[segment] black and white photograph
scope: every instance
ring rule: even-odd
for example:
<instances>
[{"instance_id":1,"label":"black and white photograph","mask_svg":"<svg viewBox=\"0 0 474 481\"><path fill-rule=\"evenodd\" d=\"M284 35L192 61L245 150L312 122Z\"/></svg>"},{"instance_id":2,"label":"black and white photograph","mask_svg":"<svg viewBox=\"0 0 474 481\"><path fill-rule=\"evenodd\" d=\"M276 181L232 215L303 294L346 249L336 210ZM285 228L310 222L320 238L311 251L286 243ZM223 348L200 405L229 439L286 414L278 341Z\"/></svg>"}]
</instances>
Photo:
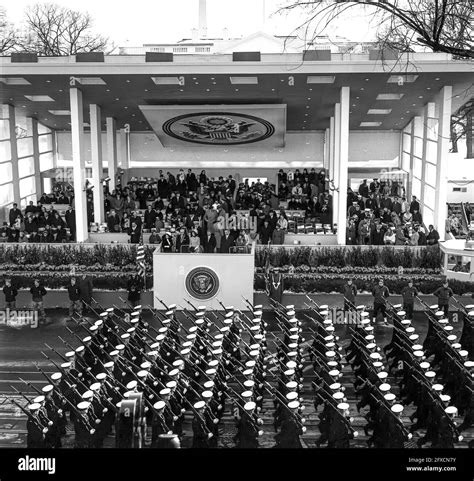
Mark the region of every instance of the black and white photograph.
<instances>
[{"instance_id":1,"label":"black and white photograph","mask_svg":"<svg viewBox=\"0 0 474 481\"><path fill-rule=\"evenodd\" d=\"M302 478L301 466L308 466L314 475L374 479L389 475L473 481L474 473L474 263L474 3L470 0L115 0L0 0L0 480L61 479L95 475L95 479L123 479L167 468L197 475L196 469L249 476L282 477L282 464Z\"/></svg>"}]
</instances>

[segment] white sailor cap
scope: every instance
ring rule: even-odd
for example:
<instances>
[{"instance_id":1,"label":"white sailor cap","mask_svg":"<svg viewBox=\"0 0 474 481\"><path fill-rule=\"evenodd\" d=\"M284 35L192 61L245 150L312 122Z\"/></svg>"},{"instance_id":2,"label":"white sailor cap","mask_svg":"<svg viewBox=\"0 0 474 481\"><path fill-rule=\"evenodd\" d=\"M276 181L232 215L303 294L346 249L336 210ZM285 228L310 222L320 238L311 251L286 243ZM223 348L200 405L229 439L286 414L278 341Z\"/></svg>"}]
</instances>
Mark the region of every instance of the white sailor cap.
<instances>
[{"instance_id":1,"label":"white sailor cap","mask_svg":"<svg viewBox=\"0 0 474 481\"><path fill-rule=\"evenodd\" d=\"M364 330L368 332L372 332L374 329L375 328L371 325L367 325L369 326L365 326L364 329Z\"/></svg>"},{"instance_id":2,"label":"white sailor cap","mask_svg":"<svg viewBox=\"0 0 474 481\"><path fill-rule=\"evenodd\" d=\"M65 353L65 357L67 358L71 358L75 356L75 351L69 351Z\"/></svg>"},{"instance_id":3,"label":"white sailor cap","mask_svg":"<svg viewBox=\"0 0 474 481\"><path fill-rule=\"evenodd\" d=\"M89 329L90 332L94 332L98 330L98 325L94 325L96 324L92 325Z\"/></svg>"},{"instance_id":4,"label":"white sailor cap","mask_svg":"<svg viewBox=\"0 0 474 481\"><path fill-rule=\"evenodd\" d=\"M298 399L298 393L294 391L293 391L286 393L286 399L291 400L289 401Z\"/></svg>"},{"instance_id":5,"label":"white sailor cap","mask_svg":"<svg viewBox=\"0 0 474 481\"><path fill-rule=\"evenodd\" d=\"M151 367L151 363L148 361L143 362L140 366L141 368L142 369L150 369Z\"/></svg>"},{"instance_id":6,"label":"white sailor cap","mask_svg":"<svg viewBox=\"0 0 474 481\"><path fill-rule=\"evenodd\" d=\"M436 311L435 314L436 317L438 317L442 318L444 315L444 311Z\"/></svg>"},{"instance_id":7,"label":"white sailor cap","mask_svg":"<svg viewBox=\"0 0 474 481\"><path fill-rule=\"evenodd\" d=\"M329 325L331 326L326 326L324 327L327 332L333 332L335 329L333 325Z\"/></svg>"},{"instance_id":8,"label":"white sailor cap","mask_svg":"<svg viewBox=\"0 0 474 481\"><path fill-rule=\"evenodd\" d=\"M377 360L381 359L381 355L377 352L370 354L370 358L373 359Z\"/></svg>"},{"instance_id":9,"label":"white sailor cap","mask_svg":"<svg viewBox=\"0 0 474 481\"><path fill-rule=\"evenodd\" d=\"M166 405L167 404L163 401L157 401L153 406L154 409L157 410L163 410Z\"/></svg>"},{"instance_id":10,"label":"white sailor cap","mask_svg":"<svg viewBox=\"0 0 474 481\"><path fill-rule=\"evenodd\" d=\"M149 372L146 370L140 370L137 374L138 377L141 378L146 378L148 376Z\"/></svg>"},{"instance_id":11,"label":"white sailor cap","mask_svg":"<svg viewBox=\"0 0 474 481\"><path fill-rule=\"evenodd\" d=\"M168 304L168 309L171 310L175 310L177 307L177 305L175 304L170 304L169 306ZM140 306L139 306L140 308L142 307Z\"/></svg>"},{"instance_id":12,"label":"white sailor cap","mask_svg":"<svg viewBox=\"0 0 474 481\"><path fill-rule=\"evenodd\" d=\"M468 312L468 316L470 317L474 317L474 310L472 310ZM472 306L465 306L468 307L472 307L470 308L474 307L474 305L470 305Z\"/></svg>"},{"instance_id":13,"label":"white sailor cap","mask_svg":"<svg viewBox=\"0 0 474 481\"><path fill-rule=\"evenodd\" d=\"M244 406L244 410L246 411L250 411L255 409L256 405L254 402L247 402Z\"/></svg>"},{"instance_id":14,"label":"white sailor cap","mask_svg":"<svg viewBox=\"0 0 474 481\"><path fill-rule=\"evenodd\" d=\"M388 373L384 371L380 371L382 372L377 373L377 377L380 379L386 379L388 375Z\"/></svg>"},{"instance_id":15,"label":"white sailor cap","mask_svg":"<svg viewBox=\"0 0 474 481\"><path fill-rule=\"evenodd\" d=\"M453 326L451 325L446 325L444 328L444 330L449 332L453 330Z\"/></svg>"},{"instance_id":16,"label":"white sailor cap","mask_svg":"<svg viewBox=\"0 0 474 481\"><path fill-rule=\"evenodd\" d=\"M165 316L173 316L174 312L173 314L173 310L169 310L165 312Z\"/></svg>"},{"instance_id":17,"label":"white sailor cap","mask_svg":"<svg viewBox=\"0 0 474 481\"><path fill-rule=\"evenodd\" d=\"M367 349L372 350L370 349L374 349L378 346L374 343L370 343L365 346L366 348Z\"/></svg>"},{"instance_id":18,"label":"white sailor cap","mask_svg":"<svg viewBox=\"0 0 474 481\"><path fill-rule=\"evenodd\" d=\"M244 381L243 385L248 389L250 389L254 387L255 383L253 380L248 380Z\"/></svg>"},{"instance_id":19,"label":"white sailor cap","mask_svg":"<svg viewBox=\"0 0 474 481\"><path fill-rule=\"evenodd\" d=\"M295 315L295 311L293 310L291 310L286 313L288 317L294 317Z\"/></svg>"},{"instance_id":20,"label":"white sailor cap","mask_svg":"<svg viewBox=\"0 0 474 481\"><path fill-rule=\"evenodd\" d=\"M250 361L245 362L245 366L248 368L253 368L255 366L256 362L253 360L248 360Z\"/></svg>"},{"instance_id":21,"label":"white sailor cap","mask_svg":"<svg viewBox=\"0 0 474 481\"><path fill-rule=\"evenodd\" d=\"M325 311L323 310L328 310L329 308L329 306L325 304L323 304L319 306L319 310L321 311L321 310Z\"/></svg>"},{"instance_id":22,"label":"white sailor cap","mask_svg":"<svg viewBox=\"0 0 474 481\"><path fill-rule=\"evenodd\" d=\"M465 367L470 368L474 367L474 361L473 361L467 360L469 361L465 361L464 364Z\"/></svg>"},{"instance_id":23,"label":"white sailor cap","mask_svg":"<svg viewBox=\"0 0 474 481\"><path fill-rule=\"evenodd\" d=\"M432 305L431 306L430 304L429 309L433 310L437 310L439 306L436 304Z\"/></svg>"},{"instance_id":24,"label":"white sailor cap","mask_svg":"<svg viewBox=\"0 0 474 481\"><path fill-rule=\"evenodd\" d=\"M98 373L96 376L96 378L97 380L102 381L107 378L107 374L102 372L103 373Z\"/></svg>"},{"instance_id":25,"label":"white sailor cap","mask_svg":"<svg viewBox=\"0 0 474 481\"><path fill-rule=\"evenodd\" d=\"M127 329L127 333L131 333L130 334L135 332L136 330L136 328L134 327L129 328Z\"/></svg>"},{"instance_id":26,"label":"white sailor cap","mask_svg":"<svg viewBox=\"0 0 474 481\"><path fill-rule=\"evenodd\" d=\"M163 325L163 327L167 327L171 322L171 320L167 318L165 320L164 318L161 322Z\"/></svg>"},{"instance_id":27,"label":"white sailor cap","mask_svg":"<svg viewBox=\"0 0 474 481\"><path fill-rule=\"evenodd\" d=\"M254 317L257 318L261 318L262 314L263 316L263 311L261 310L254 310L253 313Z\"/></svg>"},{"instance_id":28,"label":"white sailor cap","mask_svg":"<svg viewBox=\"0 0 474 481\"><path fill-rule=\"evenodd\" d=\"M173 367L178 367L183 365L184 363L185 362L181 359L178 359L176 360L172 363Z\"/></svg>"},{"instance_id":29,"label":"white sailor cap","mask_svg":"<svg viewBox=\"0 0 474 481\"><path fill-rule=\"evenodd\" d=\"M470 353L466 350L462 350L458 351L458 354L462 357L467 357L469 354Z\"/></svg>"},{"instance_id":30,"label":"white sailor cap","mask_svg":"<svg viewBox=\"0 0 474 481\"><path fill-rule=\"evenodd\" d=\"M96 321L95 321L94 325L98 327L104 326L103 325L103 320L98 320Z\"/></svg>"},{"instance_id":31,"label":"white sailor cap","mask_svg":"<svg viewBox=\"0 0 474 481\"><path fill-rule=\"evenodd\" d=\"M457 414L458 410L455 406L448 406L445 410L446 413L453 416Z\"/></svg>"},{"instance_id":32,"label":"white sailor cap","mask_svg":"<svg viewBox=\"0 0 474 481\"><path fill-rule=\"evenodd\" d=\"M242 374L245 376L252 376L253 374L253 370L251 369L248 369L244 370Z\"/></svg>"},{"instance_id":33,"label":"white sailor cap","mask_svg":"<svg viewBox=\"0 0 474 481\"><path fill-rule=\"evenodd\" d=\"M367 341L373 341L375 338L375 336L373 335L367 335L363 338Z\"/></svg>"},{"instance_id":34,"label":"white sailor cap","mask_svg":"<svg viewBox=\"0 0 474 481\"><path fill-rule=\"evenodd\" d=\"M298 323L298 319L296 317L292 317L288 319L287 318L287 322L291 323L289 324L294 324Z\"/></svg>"},{"instance_id":35,"label":"white sailor cap","mask_svg":"<svg viewBox=\"0 0 474 481\"><path fill-rule=\"evenodd\" d=\"M257 350L253 350L249 352L249 356L252 357L258 357L259 355L259 351ZM214 351L213 352L214 354Z\"/></svg>"},{"instance_id":36,"label":"white sailor cap","mask_svg":"<svg viewBox=\"0 0 474 481\"><path fill-rule=\"evenodd\" d=\"M90 390L94 392L95 391L96 391L100 390L101 384L99 383L93 383L92 385L91 383Z\"/></svg>"},{"instance_id":37,"label":"white sailor cap","mask_svg":"<svg viewBox=\"0 0 474 481\"><path fill-rule=\"evenodd\" d=\"M339 390L341 388L341 384L339 383L334 383L330 385L329 388L334 391L337 390Z\"/></svg>"},{"instance_id":38,"label":"white sailor cap","mask_svg":"<svg viewBox=\"0 0 474 481\"><path fill-rule=\"evenodd\" d=\"M347 411L350 407L351 406L347 403L343 402L344 403L339 403L337 406L338 409L342 411Z\"/></svg>"},{"instance_id":39,"label":"white sailor cap","mask_svg":"<svg viewBox=\"0 0 474 481\"><path fill-rule=\"evenodd\" d=\"M91 403L86 401L83 401L77 404L77 409L81 411L85 411L86 410L90 407Z\"/></svg>"},{"instance_id":40,"label":"white sailor cap","mask_svg":"<svg viewBox=\"0 0 474 481\"><path fill-rule=\"evenodd\" d=\"M38 403L31 403L28 407L29 411L34 412L40 409L41 407L42 406Z\"/></svg>"},{"instance_id":41,"label":"white sailor cap","mask_svg":"<svg viewBox=\"0 0 474 481\"><path fill-rule=\"evenodd\" d=\"M331 358L335 357L336 353L333 351L327 351L326 350L325 355L327 358Z\"/></svg>"},{"instance_id":42,"label":"white sailor cap","mask_svg":"<svg viewBox=\"0 0 474 481\"><path fill-rule=\"evenodd\" d=\"M452 334L447 336L447 340L451 342L456 341L457 337L456 335Z\"/></svg>"},{"instance_id":43,"label":"white sailor cap","mask_svg":"<svg viewBox=\"0 0 474 481\"><path fill-rule=\"evenodd\" d=\"M103 318L108 316L108 312L104 312L106 311L102 312L98 315L101 317L103 317Z\"/></svg>"},{"instance_id":44,"label":"white sailor cap","mask_svg":"<svg viewBox=\"0 0 474 481\"><path fill-rule=\"evenodd\" d=\"M456 342L456 343L451 344L452 348L458 350L459 350L463 347L462 346L460 343Z\"/></svg>"},{"instance_id":45,"label":"white sailor cap","mask_svg":"<svg viewBox=\"0 0 474 481\"><path fill-rule=\"evenodd\" d=\"M60 365L61 368L66 369L70 368L72 365L72 363L70 362L65 362Z\"/></svg>"},{"instance_id":46,"label":"white sailor cap","mask_svg":"<svg viewBox=\"0 0 474 481\"><path fill-rule=\"evenodd\" d=\"M292 342L288 344L288 348L293 351L298 348L298 344L293 342Z\"/></svg>"},{"instance_id":47,"label":"white sailor cap","mask_svg":"<svg viewBox=\"0 0 474 481\"><path fill-rule=\"evenodd\" d=\"M377 368L383 367L383 363L379 361L375 361L374 363L373 361L373 366Z\"/></svg>"},{"instance_id":48,"label":"white sailor cap","mask_svg":"<svg viewBox=\"0 0 474 481\"><path fill-rule=\"evenodd\" d=\"M219 362L220 361L214 360L212 360L208 363L209 367L213 368L217 366L218 366Z\"/></svg>"},{"instance_id":49,"label":"white sailor cap","mask_svg":"<svg viewBox=\"0 0 474 481\"><path fill-rule=\"evenodd\" d=\"M360 322L360 324L364 326L368 326L370 324L370 320L368 319L362 319Z\"/></svg>"},{"instance_id":50,"label":"white sailor cap","mask_svg":"<svg viewBox=\"0 0 474 481\"><path fill-rule=\"evenodd\" d=\"M334 392L336 393L332 394L333 399L337 400L341 400L345 397L343 392L339 391L340 392Z\"/></svg>"},{"instance_id":51,"label":"white sailor cap","mask_svg":"<svg viewBox=\"0 0 474 481\"><path fill-rule=\"evenodd\" d=\"M328 376L335 377L339 376L340 372L339 370L335 369L331 370L330 370L328 374L330 375Z\"/></svg>"},{"instance_id":52,"label":"white sailor cap","mask_svg":"<svg viewBox=\"0 0 474 481\"><path fill-rule=\"evenodd\" d=\"M188 329L189 335L190 335L196 332L198 328L197 326L192 326Z\"/></svg>"},{"instance_id":53,"label":"white sailor cap","mask_svg":"<svg viewBox=\"0 0 474 481\"><path fill-rule=\"evenodd\" d=\"M294 310L294 307L296 306L292 305L286 305L286 309L289 310Z\"/></svg>"},{"instance_id":54,"label":"white sailor cap","mask_svg":"<svg viewBox=\"0 0 474 481\"><path fill-rule=\"evenodd\" d=\"M203 387L207 390L209 390L213 388L215 384L214 381L210 380L208 381L206 381L203 385Z\"/></svg>"},{"instance_id":55,"label":"white sailor cap","mask_svg":"<svg viewBox=\"0 0 474 481\"><path fill-rule=\"evenodd\" d=\"M130 338L130 333L126 332L128 333L125 333L120 336L122 340L123 339L127 339Z\"/></svg>"},{"instance_id":56,"label":"white sailor cap","mask_svg":"<svg viewBox=\"0 0 474 481\"><path fill-rule=\"evenodd\" d=\"M190 354L191 350L188 348L181 350L180 353L181 356L186 356Z\"/></svg>"},{"instance_id":57,"label":"white sailor cap","mask_svg":"<svg viewBox=\"0 0 474 481\"><path fill-rule=\"evenodd\" d=\"M411 324L411 320L407 319L405 319L401 321L401 324L405 326L409 326Z\"/></svg>"},{"instance_id":58,"label":"white sailor cap","mask_svg":"<svg viewBox=\"0 0 474 481\"><path fill-rule=\"evenodd\" d=\"M404 408L401 404L393 404L395 405L391 406L391 411L398 414L402 412Z\"/></svg>"},{"instance_id":59,"label":"white sailor cap","mask_svg":"<svg viewBox=\"0 0 474 481\"><path fill-rule=\"evenodd\" d=\"M323 321L323 325L325 326L329 326L333 325L333 323L331 319L326 319Z\"/></svg>"},{"instance_id":60,"label":"white sailor cap","mask_svg":"<svg viewBox=\"0 0 474 481\"><path fill-rule=\"evenodd\" d=\"M412 346L412 350L415 351L421 351L423 350L423 346L420 344L413 344Z\"/></svg>"},{"instance_id":61,"label":"white sailor cap","mask_svg":"<svg viewBox=\"0 0 474 481\"><path fill-rule=\"evenodd\" d=\"M169 371L168 374L170 377L174 377L178 375L180 371L178 370L180 369L173 369Z\"/></svg>"},{"instance_id":62,"label":"white sailor cap","mask_svg":"<svg viewBox=\"0 0 474 481\"><path fill-rule=\"evenodd\" d=\"M414 333L415 332L415 328L410 326L409 328L408 326L405 330L405 332L406 332L410 334Z\"/></svg>"},{"instance_id":63,"label":"white sailor cap","mask_svg":"<svg viewBox=\"0 0 474 481\"><path fill-rule=\"evenodd\" d=\"M444 394L440 394L440 397L441 401L445 402L449 402L451 400L451 396Z\"/></svg>"},{"instance_id":64,"label":"white sailor cap","mask_svg":"<svg viewBox=\"0 0 474 481\"><path fill-rule=\"evenodd\" d=\"M417 334L411 334L409 337L410 340L413 341L417 340L419 337L419 335Z\"/></svg>"},{"instance_id":65,"label":"white sailor cap","mask_svg":"<svg viewBox=\"0 0 474 481\"><path fill-rule=\"evenodd\" d=\"M199 320L199 321L203 321L202 320L201 318L205 316L205 312L197 312L196 314L195 312L195 317L199 318L200 319L196 319L195 322Z\"/></svg>"},{"instance_id":66,"label":"white sailor cap","mask_svg":"<svg viewBox=\"0 0 474 481\"><path fill-rule=\"evenodd\" d=\"M320 316L324 317L329 315L329 311L327 310L321 310L319 313Z\"/></svg>"},{"instance_id":67,"label":"white sailor cap","mask_svg":"<svg viewBox=\"0 0 474 481\"><path fill-rule=\"evenodd\" d=\"M401 316L405 316L406 314L406 312L402 310L400 312L399 310L396 314L401 317Z\"/></svg>"},{"instance_id":68,"label":"white sailor cap","mask_svg":"<svg viewBox=\"0 0 474 481\"><path fill-rule=\"evenodd\" d=\"M447 325L449 322L449 320L444 318L443 319L439 319L438 322L439 324L443 325Z\"/></svg>"},{"instance_id":69,"label":"white sailor cap","mask_svg":"<svg viewBox=\"0 0 474 481\"><path fill-rule=\"evenodd\" d=\"M248 390L243 392L242 391L241 396L243 398L251 398L253 396L253 392Z\"/></svg>"},{"instance_id":70,"label":"white sailor cap","mask_svg":"<svg viewBox=\"0 0 474 481\"><path fill-rule=\"evenodd\" d=\"M425 371L425 376L432 379L432 378L436 377L436 373L433 371L427 371L426 373Z\"/></svg>"},{"instance_id":71,"label":"white sailor cap","mask_svg":"<svg viewBox=\"0 0 474 481\"><path fill-rule=\"evenodd\" d=\"M216 369L207 369L205 372L206 375L210 376L214 376L216 373L217 372Z\"/></svg>"},{"instance_id":72,"label":"white sailor cap","mask_svg":"<svg viewBox=\"0 0 474 481\"><path fill-rule=\"evenodd\" d=\"M119 345L115 346L115 350L117 351L121 351L125 349L125 345L123 344L117 344Z\"/></svg>"},{"instance_id":73,"label":"white sailor cap","mask_svg":"<svg viewBox=\"0 0 474 481\"><path fill-rule=\"evenodd\" d=\"M177 382L173 380L171 381L169 381L165 384L166 388L171 389L169 390L176 388L177 384Z\"/></svg>"},{"instance_id":74,"label":"white sailor cap","mask_svg":"<svg viewBox=\"0 0 474 481\"><path fill-rule=\"evenodd\" d=\"M293 390L297 388L298 387L298 383L294 381L290 381L285 384L285 385L288 389Z\"/></svg>"},{"instance_id":75,"label":"white sailor cap","mask_svg":"<svg viewBox=\"0 0 474 481\"><path fill-rule=\"evenodd\" d=\"M51 375L51 379L54 381L56 381L62 378L62 373L58 372L56 372Z\"/></svg>"},{"instance_id":76,"label":"white sailor cap","mask_svg":"<svg viewBox=\"0 0 474 481\"><path fill-rule=\"evenodd\" d=\"M78 353L83 352L85 349L86 348L82 345L80 346L77 348L76 348L75 352Z\"/></svg>"},{"instance_id":77,"label":"white sailor cap","mask_svg":"<svg viewBox=\"0 0 474 481\"><path fill-rule=\"evenodd\" d=\"M203 305L197 307L198 311L205 311L207 308L207 306Z\"/></svg>"},{"instance_id":78,"label":"white sailor cap","mask_svg":"<svg viewBox=\"0 0 474 481\"><path fill-rule=\"evenodd\" d=\"M169 395L171 391L170 390L169 388L164 388L159 391L160 396L164 396Z\"/></svg>"},{"instance_id":79,"label":"white sailor cap","mask_svg":"<svg viewBox=\"0 0 474 481\"><path fill-rule=\"evenodd\" d=\"M93 392L92 390L88 390L86 391L82 394L82 398L87 400L88 399L94 398L93 397Z\"/></svg>"},{"instance_id":80,"label":"white sailor cap","mask_svg":"<svg viewBox=\"0 0 474 481\"><path fill-rule=\"evenodd\" d=\"M386 383L383 383L379 385L379 390L383 392L387 392L390 391L391 387L390 384Z\"/></svg>"},{"instance_id":81,"label":"white sailor cap","mask_svg":"<svg viewBox=\"0 0 474 481\"><path fill-rule=\"evenodd\" d=\"M54 388L54 386L49 384L50 385L47 385L42 388L42 392L46 394L50 393Z\"/></svg>"},{"instance_id":82,"label":"white sailor cap","mask_svg":"<svg viewBox=\"0 0 474 481\"><path fill-rule=\"evenodd\" d=\"M289 339L292 341L298 341L299 339L299 338L298 334L293 334L289 336Z\"/></svg>"},{"instance_id":83,"label":"white sailor cap","mask_svg":"<svg viewBox=\"0 0 474 481\"><path fill-rule=\"evenodd\" d=\"M338 362L336 361L328 361L327 364L329 367L334 368L334 367L337 368L338 366Z\"/></svg>"},{"instance_id":84,"label":"white sailor cap","mask_svg":"<svg viewBox=\"0 0 474 481\"><path fill-rule=\"evenodd\" d=\"M359 314L361 318L365 318L369 317L369 313L367 312L362 312Z\"/></svg>"},{"instance_id":85,"label":"white sailor cap","mask_svg":"<svg viewBox=\"0 0 474 481\"><path fill-rule=\"evenodd\" d=\"M195 409L199 410L204 408L206 405L207 404L203 401L199 401L194 404L194 409Z\"/></svg>"},{"instance_id":86,"label":"white sailor cap","mask_svg":"<svg viewBox=\"0 0 474 481\"><path fill-rule=\"evenodd\" d=\"M105 362L104 367L108 369L113 367L114 366L114 362L112 361L110 361L106 363ZM118 353L118 351L112 351L113 353L116 352Z\"/></svg>"},{"instance_id":87,"label":"white sailor cap","mask_svg":"<svg viewBox=\"0 0 474 481\"><path fill-rule=\"evenodd\" d=\"M396 398L395 394L391 393L388 393L384 395L384 399L388 401L392 401L396 399Z\"/></svg>"},{"instance_id":88,"label":"white sailor cap","mask_svg":"<svg viewBox=\"0 0 474 481\"><path fill-rule=\"evenodd\" d=\"M439 392L443 391L444 387L443 385L439 384L434 384L432 387L433 390L437 392Z\"/></svg>"},{"instance_id":89,"label":"white sailor cap","mask_svg":"<svg viewBox=\"0 0 474 481\"><path fill-rule=\"evenodd\" d=\"M158 329L159 334L164 335L166 332L167 334L168 328L166 327L162 327Z\"/></svg>"},{"instance_id":90,"label":"white sailor cap","mask_svg":"<svg viewBox=\"0 0 474 481\"><path fill-rule=\"evenodd\" d=\"M292 360L288 361L285 365L288 369L295 369L297 365L298 364L294 361L290 361Z\"/></svg>"},{"instance_id":91,"label":"white sailor cap","mask_svg":"<svg viewBox=\"0 0 474 481\"><path fill-rule=\"evenodd\" d=\"M420 363L420 367L425 370L430 368L430 363L425 361L424 361Z\"/></svg>"},{"instance_id":92,"label":"white sailor cap","mask_svg":"<svg viewBox=\"0 0 474 481\"><path fill-rule=\"evenodd\" d=\"M126 387L128 390L132 390L136 388L137 386L137 381L135 380L133 380L128 383L127 383Z\"/></svg>"},{"instance_id":93,"label":"white sailor cap","mask_svg":"<svg viewBox=\"0 0 474 481\"><path fill-rule=\"evenodd\" d=\"M112 307L110 307L105 310L107 313L111 313L114 312L114 308Z\"/></svg>"},{"instance_id":94,"label":"white sailor cap","mask_svg":"<svg viewBox=\"0 0 474 481\"><path fill-rule=\"evenodd\" d=\"M418 350L417 350L413 352L413 355L417 358L422 358L424 355L424 351Z\"/></svg>"},{"instance_id":95,"label":"white sailor cap","mask_svg":"<svg viewBox=\"0 0 474 481\"><path fill-rule=\"evenodd\" d=\"M230 311L226 313L225 316L226 319L231 318L233 317L234 313L233 311Z\"/></svg>"}]
</instances>

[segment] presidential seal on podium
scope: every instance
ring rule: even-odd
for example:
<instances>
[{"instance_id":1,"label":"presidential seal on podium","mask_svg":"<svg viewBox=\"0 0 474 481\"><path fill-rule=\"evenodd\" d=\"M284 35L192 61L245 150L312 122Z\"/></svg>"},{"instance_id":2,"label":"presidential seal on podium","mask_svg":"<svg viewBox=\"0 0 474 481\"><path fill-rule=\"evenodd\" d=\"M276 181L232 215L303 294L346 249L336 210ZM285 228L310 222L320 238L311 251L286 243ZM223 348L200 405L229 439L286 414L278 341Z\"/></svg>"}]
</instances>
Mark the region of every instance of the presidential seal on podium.
<instances>
[{"instance_id":1,"label":"presidential seal on podium","mask_svg":"<svg viewBox=\"0 0 474 481\"><path fill-rule=\"evenodd\" d=\"M219 289L219 279L216 273L212 269L205 267L196 267L190 271L186 277L185 283L187 292L195 299L206 300L213 298L217 293Z\"/></svg>"}]
</instances>

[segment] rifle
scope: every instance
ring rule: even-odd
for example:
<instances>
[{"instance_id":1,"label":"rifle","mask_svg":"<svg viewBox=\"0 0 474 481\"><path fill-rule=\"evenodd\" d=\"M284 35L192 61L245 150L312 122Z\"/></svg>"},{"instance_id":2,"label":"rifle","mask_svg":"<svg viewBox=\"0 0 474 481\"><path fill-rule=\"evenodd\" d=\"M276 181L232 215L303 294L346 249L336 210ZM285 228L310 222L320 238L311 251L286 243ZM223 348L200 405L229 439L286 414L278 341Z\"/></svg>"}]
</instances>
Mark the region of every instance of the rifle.
<instances>
[{"instance_id":1,"label":"rifle","mask_svg":"<svg viewBox=\"0 0 474 481\"><path fill-rule=\"evenodd\" d=\"M160 299L155 295L154 297L164 306L167 311L169 310L168 306Z\"/></svg>"}]
</instances>

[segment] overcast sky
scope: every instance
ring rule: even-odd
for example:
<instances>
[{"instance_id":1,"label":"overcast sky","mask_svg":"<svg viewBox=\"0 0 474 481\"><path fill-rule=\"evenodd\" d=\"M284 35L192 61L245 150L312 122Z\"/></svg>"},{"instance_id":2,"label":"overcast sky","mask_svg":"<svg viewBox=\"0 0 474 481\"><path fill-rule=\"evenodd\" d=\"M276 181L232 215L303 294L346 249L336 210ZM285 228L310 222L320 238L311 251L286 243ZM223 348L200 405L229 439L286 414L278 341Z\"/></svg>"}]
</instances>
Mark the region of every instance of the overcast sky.
<instances>
[{"instance_id":1,"label":"overcast sky","mask_svg":"<svg viewBox=\"0 0 474 481\"><path fill-rule=\"evenodd\" d=\"M190 38L192 28L198 25L198 0L59 0L54 2L70 8L89 12L94 20L95 30L109 37L119 46L139 46L145 43L174 42L184 37ZM237 37L250 34L262 29L264 14L263 2L265 5L265 31L272 34L287 35L291 33L293 28L300 23L303 17L300 10L287 14L274 14L278 8L289 0L234 0L207 0L207 12L208 36L221 36L223 28L228 27L229 35ZM338 26L331 29L331 34L341 36L358 41L369 41L373 39L373 30L369 24L367 14L356 15L352 10L343 21L338 21ZM36 3L47 3L46 0L33 1L23 0L0 0L0 4L6 8L8 18L15 23L20 23L26 6Z\"/></svg>"}]
</instances>

